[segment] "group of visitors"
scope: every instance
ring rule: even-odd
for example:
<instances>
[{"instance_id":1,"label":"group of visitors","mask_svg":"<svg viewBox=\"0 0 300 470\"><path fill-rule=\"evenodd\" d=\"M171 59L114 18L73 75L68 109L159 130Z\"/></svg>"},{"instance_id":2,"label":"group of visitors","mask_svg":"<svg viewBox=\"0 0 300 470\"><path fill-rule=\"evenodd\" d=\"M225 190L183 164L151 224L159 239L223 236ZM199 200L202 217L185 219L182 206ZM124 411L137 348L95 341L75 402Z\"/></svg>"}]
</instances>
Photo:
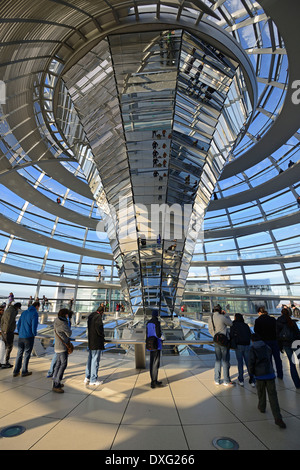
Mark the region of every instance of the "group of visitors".
<instances>
[{"instance_id":1,"label":"group of visitors","mask_svg":"<svg viewBox=\"0 0 300 470\"><path fill-rule=\"evenodd\" d=\"M17 329L18 335L18 347L16 359L13 371L13 377L21 376L24 377L33 374L27 369L34 344L34 340L37 334L38 320L38 314L40 307L40 301L35 301L21 314L17 323L16 318L21 309L21 303L16 303L10 306L5 310L3 306L0 310L1 319L0 362L0 368L12 368L13 366L10 362L10 356L13 348L15 329ZM72 332L71 327L71 320L73 312L66 308L62 308L58 313L57 317L54 321L54 354L47 377L52 377L53 383L52 390L57 393L64 393L62 379L68 363L68 357L69 351L73 348L70 340ZM98 373L101 351L104 350L104 331L102 319L105 309L102 303L97 310L89 315L87 324L88 328L88 341L89 353L86 368L85 382L92 386L98 385L103 382L98 382Z\"/></svg>"},{"instance_id":2,"label":"group of visitors","mask_svg":"<svg viewBox=\"0 0 300 470\"><path fill-rule=\"evenodd\" d=\"M275 381L276 377L272 362L273 358L278 379L283 379L282 361L279 352L285 352L289 361L291 377L296 388L300 390L300 379L294 358L295 346L294 342L300 339L300 333L295 320L291 318L291 313L288 308L284 307L281 312L281 316L276 319L268 314L264 307L258 308L258 317L255 321L253 334L244 320L243 315L236 313L233 322L228 314L218 304L213 310L208 323L208 329L213 338L215 353L214 379L216 385L220 385L222 367L224 376L223 385L229 387L236 385L230 378L230 349L235 350L238 369L238 382L240 386L244 386L244 364L248 372L250 385L257 388L258 402L258 408L261 412L265 412L266 406L266 394L268 394L270 405L276 424L282 428L287 427L282 419L277 396ZM37 334L38 321L39 301L35 301L20 316L17 323L16 318L21 308L21 303L15 303L0 309L1 325L0 364L1 368L11 368L10 357L13 346L15 328L18 333L18 349L12 377L31 375L28 366L34 343L34 339ZM71 318L73 312L66 308L61 308L54 322L54 349L55 353L47 377L52 377L53 383L52 390L57 393L64 393L62 379L68 363L68 357L72 345L70 341L72 332L71 327ZM101 304L96 311L90 314L87 321L88 335L88 346L89 352L86 366L84 383L92 386L96 386L102 383L98 378L101 351L105 349L104 327L102 318L105 311L104 304ZM146 347L150 353L150 366L151 388L161 387L163 384L158 379L163 338L158 311L153 309L151 318L146 324Z\"/></svg>"},{"instance_id":3,"label":"group of visitors","mask_svg":"<svg viewBox=\"0 0 300 470\"><path fill-rule=\"evenodd\" d=\"M233 322L227 313L222 310L220 306L216 306L209 320L209 332L213 337L216 357L214 375L216 385L220 385L222 366L224 378L223 385L228 387L236 384L230 380L230 349L235 350L238 368L238 383L244 387L244 363L249 375L249 382L252 386L257 388L258 402L258 408L261 412L265 412L266 406L266 393L268 394L270 405L276 424L283 429L287 426L283 422L278 401L275 380L276 376L273 366L273 358L278 379L283 379L283 370L280 352L285 352L289 362L291 377L296 389L300 389L300 380L293 354L297 348L296 341L300 339L300 332L295 321L291 317L291 312L285 307L281 310L281 315L277 320L268 314L267 310L263 307L258 308L258 317L255 321L254 328L254 333L252 333L249 326L245 323L242 314L236 313Z\"/></svg>"}]
</instances>

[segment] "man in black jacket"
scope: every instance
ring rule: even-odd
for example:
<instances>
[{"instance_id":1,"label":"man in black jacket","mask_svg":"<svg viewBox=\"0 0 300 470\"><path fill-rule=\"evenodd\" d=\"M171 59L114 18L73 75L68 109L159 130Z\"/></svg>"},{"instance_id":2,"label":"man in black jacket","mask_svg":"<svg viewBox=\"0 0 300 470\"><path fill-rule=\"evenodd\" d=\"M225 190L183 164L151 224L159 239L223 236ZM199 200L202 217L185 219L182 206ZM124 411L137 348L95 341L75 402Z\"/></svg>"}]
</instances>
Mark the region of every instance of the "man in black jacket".
<instances>
[{"instance_id":1,"label":"man in black jacket","mask_svg":"<svg viewBox=\"0 0 300 470\"><path fill-rule=\"evenodd\" d=\"M101 305L96 312L91 313L88 318L87 324L88 328L88 343L89 353L87 362L86 366L86 370L84 383L89 383L89 385L95 386L99 385L103 383L102 381L98 381L98 373L99 365L100 361L101 351L105 349L104 342L104 329L103 324L102 317L104 313L104 307Z\"/></svg>"},{"instance_id":2,"label":"man in black jacket","mask_svg":"<svg viewBox=\"0 0 300 470\"><path fill-rule=\"evenodd\" d=\"M276 332L276 318L269 316L267 311L262 306L258 310L259 317L255 320L254 328L254 332L270 347L272 351L272 355L274 359L278 378L281 379L283 378L283 374L282 361L280 356L280 352Z\"/></svg>"}]
</instances>

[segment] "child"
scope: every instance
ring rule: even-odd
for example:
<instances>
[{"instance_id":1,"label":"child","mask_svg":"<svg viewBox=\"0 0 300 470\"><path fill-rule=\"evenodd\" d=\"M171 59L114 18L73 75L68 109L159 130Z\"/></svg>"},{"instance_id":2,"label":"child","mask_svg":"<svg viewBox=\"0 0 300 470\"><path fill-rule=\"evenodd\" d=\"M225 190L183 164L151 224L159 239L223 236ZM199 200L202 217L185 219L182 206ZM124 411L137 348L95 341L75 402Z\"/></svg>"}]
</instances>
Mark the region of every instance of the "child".
<instances>
[{"instance_id":1,"label":"child","mask_svg":"<svg viewBox=\"0 0 300 470\"><path fill-rule=\"evenodd\" d=\"M282 428L286 428L286 426L282 419L277 394L275 382L275 375L272 363L272 353L271 348L264 343L256 333L251 335L252 344L249 355L249 373L255 376L258 398L258 409L264 414L266 407L266 391L267 391L272 413L275 420L275 424Z\"/></svg>"}]
</instances>

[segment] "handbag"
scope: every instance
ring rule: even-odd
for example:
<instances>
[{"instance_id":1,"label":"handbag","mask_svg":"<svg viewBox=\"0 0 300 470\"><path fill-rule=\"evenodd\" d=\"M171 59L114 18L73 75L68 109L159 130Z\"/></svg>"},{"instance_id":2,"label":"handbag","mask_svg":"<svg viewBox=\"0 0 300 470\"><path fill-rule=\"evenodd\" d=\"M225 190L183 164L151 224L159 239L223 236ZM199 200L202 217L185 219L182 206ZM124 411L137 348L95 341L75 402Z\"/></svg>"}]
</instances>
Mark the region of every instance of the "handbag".
<instances>
[{"instance_id":1,"label":"handbag","mask_svg":"<svg viewBox=\"0 0 300 470\"><path fill-rule=\"evenodd\" d=\"M150 336L146 338L146 349L150 351L157 350L158 348L158 340L156 336Z\"/></svg>"},{"instance_id":2,"label":"handbag","mask_svg":"<svg viewBox=\"0 0 300 470\"><path fill-rule=\"evenodd\" d=\"M73 352L74 348L73 344L69 341L67 343L63 341L63 340L59 335L56 330L54 330L56 334L60 340L66 348L67 349L67 353L70 354Z\"/></svg>"},{"instance_id":3,"label":"handbag","mask_svg":"<svg viewBox=\"0 0 300 470\"><path fill-rule=\"evenodd\" d=\"M229 340L225 334L218 332L214 335L213 340L213 341L217 344L221 346L229 346ZM211 318L213 326L214 331L215 329L215 327L213 319L213 315L212 314Z\"/></svg>"}]
</instances>

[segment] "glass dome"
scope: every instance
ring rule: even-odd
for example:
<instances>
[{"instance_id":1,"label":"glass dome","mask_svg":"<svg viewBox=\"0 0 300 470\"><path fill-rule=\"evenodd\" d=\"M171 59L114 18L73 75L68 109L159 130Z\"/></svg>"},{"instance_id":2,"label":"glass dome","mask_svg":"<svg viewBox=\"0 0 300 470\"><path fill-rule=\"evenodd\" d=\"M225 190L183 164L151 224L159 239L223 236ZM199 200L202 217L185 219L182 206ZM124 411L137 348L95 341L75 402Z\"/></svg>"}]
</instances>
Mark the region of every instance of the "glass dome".
<instances>
[{"instance_id":1,"label":"glass dome","mask_svg":"<svg viewBox=\"0 0 300 470\"><path fill-rule=\"evenodd\" d=\"M299 273L299 135L299 109L291 100L293 82L299 77L291 12L283 18L281 6L249 0L164 1L80 2L55 2L50 9L43 8L44 0L37 6L27 0L17 2L7 1L2 8L0 77L1 81L1 138L0 142L1 230L0 297L6 302L10 291L26 306L29 296L47 297L49 308L54 310L74 297L76 311L90 311L101 300L109 302L111 311L120 299L126 301L122 294L118 266L102 218L107 198L104 185L94 164L93 147L74 105L78 89L64 93L63 87L75 66L106 37L142 32L151 40L151 32L180 30L199 35L214 47L224 37L231 37L235 50L224 49L231 59L241 52L248 57L242 69L247 77L245 90L255 78L256 102L249 125L233 150L211 193L203 224L203 235L196 244L184 289L182 303L187 312L209 311L214 303L221 303L231 312L254 313L257 306L263 302L272 313L284 302L300 302ZM96 72L87 68L79 89L85 93L106 75L115 73L107 57ZM192 117L185 114L185 119L191 124ZM209 30L215 30L214 40L210 35Z\"/></svg>"}]
</instances>

